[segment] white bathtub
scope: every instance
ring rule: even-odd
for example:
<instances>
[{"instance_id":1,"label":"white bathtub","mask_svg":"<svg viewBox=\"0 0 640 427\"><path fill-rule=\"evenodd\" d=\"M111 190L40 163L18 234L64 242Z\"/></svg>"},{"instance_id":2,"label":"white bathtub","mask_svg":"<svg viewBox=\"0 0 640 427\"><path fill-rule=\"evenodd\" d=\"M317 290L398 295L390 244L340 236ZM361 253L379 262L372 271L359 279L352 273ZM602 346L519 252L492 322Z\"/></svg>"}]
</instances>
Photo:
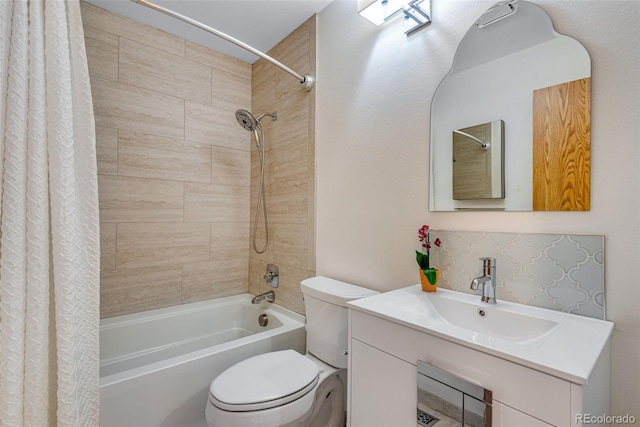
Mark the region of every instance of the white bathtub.
<instances>
[{"instance_id":1,"label":"white bathtub","mask_svg":"<svg viewBox=\"0 0 640 427\"><path fill-rule=\"evenodd\" d=\"M304 317L274 304L250 304L251 294L236 296L103 319L100 325L100 427L153 426L179 427L206 426L204 415L210 382L226 368L241 360L260 353L291 348L303 353L305 349ZM257 323L259 314L267 314L270 322L263 328Z\"/></svg>"}]
</instances>

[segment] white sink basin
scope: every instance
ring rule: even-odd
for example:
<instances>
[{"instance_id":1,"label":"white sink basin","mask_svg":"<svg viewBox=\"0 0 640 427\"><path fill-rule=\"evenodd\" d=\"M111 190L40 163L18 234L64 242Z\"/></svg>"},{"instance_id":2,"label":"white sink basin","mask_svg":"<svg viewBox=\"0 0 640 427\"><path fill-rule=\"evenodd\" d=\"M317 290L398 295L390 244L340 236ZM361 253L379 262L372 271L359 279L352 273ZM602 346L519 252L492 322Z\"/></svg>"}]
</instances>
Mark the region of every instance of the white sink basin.
<instances>
[{"instance_id":1,"label":"white sink basin","mask_svg":"<svg viewBox=\"0 0 640 427\"><path fill-rule=\"evenodd\" d=\"M525 342L543 337L552 331L558 326L558 322L534 316L529 313L518 312L524 306L501 304L492 305L481 302L478 296L445 290L441 290L437 292L420 294L426 309L442 317L442 321L474 332L515 342Z\"/></svg>"},{"instance_id":2,"label":"white sink basin","mask_svg":"<svg viewBox=\"0 0 640 427\"><path fill-rule=\"evenodd\" d=\"M435 293L423 292L418 284L408 287L349 302L348 307L402 324L445 339L581 384L585 383L594 365L611 334L613 327L612 322L514 303L498 300L497 304L493 305L481 302L479 295L457 292L439 288Z\"/></svg>"}]
</instances>

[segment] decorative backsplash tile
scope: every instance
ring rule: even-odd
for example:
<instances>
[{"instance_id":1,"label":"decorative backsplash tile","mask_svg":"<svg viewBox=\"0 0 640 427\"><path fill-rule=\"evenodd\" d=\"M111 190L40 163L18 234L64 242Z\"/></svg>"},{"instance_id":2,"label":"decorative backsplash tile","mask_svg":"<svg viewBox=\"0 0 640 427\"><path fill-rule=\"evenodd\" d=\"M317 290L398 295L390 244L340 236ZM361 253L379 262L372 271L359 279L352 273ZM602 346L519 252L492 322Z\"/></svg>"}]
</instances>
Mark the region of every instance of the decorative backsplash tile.
<instances>
[{"instance_id":1,"label":"decorative backsplash tile","mask_svg":"<svg viewBox=\"0 0 640 427\"><path fill-rule=\"evenodd\" d=\"M471 280L482 273L482 262L477 258L492 257L496 259L497 288L496 293L498 299L567 312L601 319L605 319L604 288L604 235L567 235L520 233L478 232L431 230L431 239L440 238L443 246L431 250L431 265L440 269L440 286L462 292L477 293L469 289Z\"/></svg>"}]
</instances>

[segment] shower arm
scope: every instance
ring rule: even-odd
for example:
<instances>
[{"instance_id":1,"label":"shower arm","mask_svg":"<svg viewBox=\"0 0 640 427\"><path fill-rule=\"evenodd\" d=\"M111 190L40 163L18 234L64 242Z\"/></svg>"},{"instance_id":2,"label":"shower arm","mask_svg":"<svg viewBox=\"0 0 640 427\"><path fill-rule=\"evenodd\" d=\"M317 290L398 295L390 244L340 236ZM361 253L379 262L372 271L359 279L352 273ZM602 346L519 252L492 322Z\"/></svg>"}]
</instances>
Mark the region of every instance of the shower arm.
<instances>
[{"instance_id":1,"label":"shower arm","mask_svg":"<svg viewBox=\"0 0 640 427\"><path fill-rule=\"evenodd\" d=\"M472 135L458 130L455 130L452 132L462 135L471 139L480 144L482 149L487 150L489 149L491 143L485 142L476 137Z\"/></svg>"},{"instance_id":2,"label":"shower arm","mask_svg":"<svg viewBox=\"0 0 640 427\"><path fill-rule=\"evenodd\" d=\"M171 10L155 4L146 0L130 0L134 2L175 18L206 31L223 39L258 56L263 59L280 68L291 75L297 78L305 91L310 91L315 83L315 78L310 75L302 75L300 74L266 54L233 37L193 19Z\"/></svg>"}]
</instances>

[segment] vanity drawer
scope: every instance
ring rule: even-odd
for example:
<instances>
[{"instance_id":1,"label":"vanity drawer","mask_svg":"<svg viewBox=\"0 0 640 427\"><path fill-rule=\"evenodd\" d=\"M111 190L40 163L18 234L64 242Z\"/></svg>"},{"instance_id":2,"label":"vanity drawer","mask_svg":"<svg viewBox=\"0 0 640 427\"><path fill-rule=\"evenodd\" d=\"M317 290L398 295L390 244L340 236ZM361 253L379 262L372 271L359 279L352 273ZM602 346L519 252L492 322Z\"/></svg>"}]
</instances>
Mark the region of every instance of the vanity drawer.
<instances>
[{"instance_id":1,"label":"vanity drawer","mask_svg":"<svg viewBox=\"0 0 640 427\"><path fill-rule=\"evenodd\" d=\"M553 425L571 425L570 411L571 405L571 383L547 374L414 329L403 325L351 309L350 314L351 337L414 365L421 360L494 392L493 399Z\"/></svg>"}]
</instances>

